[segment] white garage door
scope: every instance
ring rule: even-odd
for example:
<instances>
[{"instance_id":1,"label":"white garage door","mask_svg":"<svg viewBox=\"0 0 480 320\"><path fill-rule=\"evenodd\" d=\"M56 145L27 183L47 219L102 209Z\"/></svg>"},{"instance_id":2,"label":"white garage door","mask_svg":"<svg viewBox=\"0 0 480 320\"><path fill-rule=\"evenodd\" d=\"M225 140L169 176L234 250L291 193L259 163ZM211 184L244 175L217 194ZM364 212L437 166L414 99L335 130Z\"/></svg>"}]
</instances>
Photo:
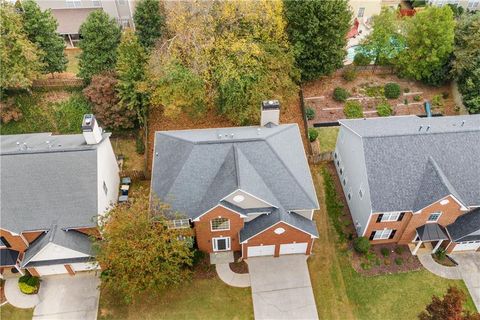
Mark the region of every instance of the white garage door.
<instances>
[{"instance_id":1,"label":"white garage door","mask_svg":"<svg viewBox=\"0 0 480 320\"><path fill-rule=\"evenodd\" d=\"M86 271L95 270L99 269L98 263L94 262L89 262L85 263L74 263L70 264L72 268L75 272Z\"/></svg>"},{"instance_id":2,"label":"white garage door","mask_svg":"<svg viewBox=\"0 0 480 320\"><path fill-rule=\"evenodd\" d=\"M284 244L280 245L280 255L287 254L305 254L308 246L308 243L293 243L289 244Z\"/></svg>"},{"instance_id":3,"label":"white garage door","mask_svg":"<svg viewBox=\"0 0 480 320\"><path fill-rule=\"evenodd\" d=\"M457 243L453 250L454 251L461 251L474 250L478 250L480 247L480 241L471 241L467 242L463 242Z\"/></svg>"},{"instance_id":4,"label":"white garage door","mask_svg":"<svg viewBox=\"0 0 480 320\"><path fill-rule=\"evenodd\" d=\"M43 266L35 267L36 271L38 272L40 276L50 275L59 274L64 274L68 273L68 272L64 265L52 265L48 266Z\"/></svg>"},{"instance_id":5,"label":"white garage door","mask_svg":"<svg viewBox=\"0 0 480 320\"><path fill-rule=\"evenodd\" d=\"M247 256L249 257L262 256L267 256L274 255L275 251L275 245L265 245L263 246L254 246L248 247L247 252Z\"/></svg>"}]
</instances>

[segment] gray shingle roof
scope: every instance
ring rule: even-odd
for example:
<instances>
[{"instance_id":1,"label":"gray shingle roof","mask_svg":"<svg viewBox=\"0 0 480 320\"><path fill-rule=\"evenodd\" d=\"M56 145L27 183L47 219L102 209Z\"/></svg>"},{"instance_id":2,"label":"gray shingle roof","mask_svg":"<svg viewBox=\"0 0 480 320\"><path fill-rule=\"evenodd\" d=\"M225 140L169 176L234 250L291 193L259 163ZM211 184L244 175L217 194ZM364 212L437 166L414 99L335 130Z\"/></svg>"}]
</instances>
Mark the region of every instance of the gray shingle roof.
<instances>
[{"instance_id":1,"label":"gray shingle roof","mask_svg":"<svg viewBox=\"0 0 480 320\"><path fill-rule=\"evenodd\" d=\"M275 126L270 128L250 127L156 132L152 176L152 196L157 196L160 200L170 203L174 210L186 213L191 218L195 218L214 206L225 197L239 188L259 197L278 207L282 206L287 210L319 208L297 124Z\"/></svg>"},{"instance_id":2,"label":"gray shingle roof","mask_svg":"<svg viewBox=\"0 0 480 320\"><path fill-rule=\"evenodd\" d=\"M87 227L96 226L94 219L98 212L97 203L97 145L87 145L82 135L52 135L48 132L35 134L0 136L1 147L0 154L1 168L0 197L1 217L2 227L10 231L18 233L31 230L48 230L54 220L60 228L75 227ZM110 134L104 134L105 140Z\"/></svg>"},{"instance_id":3,"label":"gray shingle roof","mask_svg":"<svg viewBox=\"0 0 480 320\"><path fill-rule=\"evenodd\" d=\"M421 241L429 241L448 240L448 237L445 231L445 228L440 225L436 223L426 223L426 224L417 228L416 231Z\"/></svg>"},{"instance_id":4,"label":"gray shingle roof","mask_svg":"<svg viewBox=\"0 0 480 320\"><path fill-rule=\"evenodd\" d=\"M80 252L93 257L92 243L89 236L74 230L66 231L61 229L56 225L52 225L49 230L49 231L43 234L31 244L26 252L21 266L26 266L33 257L38 253L47 245L51 243Z\"/></svg>"},{"instance_id":5,"label":"gray shingle roof","mask_svg":"<svg viewBox=\"0 0 480 320\"><path fill-rule=\"evenodd\" d=\"M383 212L403 210L418 210L447 194L452 194L466 206L474 206L480 204L480 132L480 115L465 116L422 118L414 116L361 120L341 120L342 125L346 126L362 137L367 174L373 212Z\"/></svg>"},{"instance_id":6,"label":"gray shingle roof","mask_svg":"<svg viewBox=\"0 0 480 320\"><path fill-rule=\"evenodd\" d=\"M475 236L468 236L476 231L480 230L480 208L476 208L476 209L464 214L457 218L455 222L447 226L447 229L453 241L464 241L475 240L480 239L480 234Z\"/></svg>"},{"instance_id":7,"label":"gray shingle roof","mask_svg":"<svg viewBox=\"0 0 480 320\"><path fill-rule=\"evenodd\" d=\"M262 215L258 217L251 221L245 223L244 228L240 232L240 242L247 240L279 222L284 222L290 225L306 232L314 236L314 237L318 237L318 232L314 221L308 219L300 215L293 212L287 212L282 209L274 209L271 213Z\"/></svg>"}]
</instances>

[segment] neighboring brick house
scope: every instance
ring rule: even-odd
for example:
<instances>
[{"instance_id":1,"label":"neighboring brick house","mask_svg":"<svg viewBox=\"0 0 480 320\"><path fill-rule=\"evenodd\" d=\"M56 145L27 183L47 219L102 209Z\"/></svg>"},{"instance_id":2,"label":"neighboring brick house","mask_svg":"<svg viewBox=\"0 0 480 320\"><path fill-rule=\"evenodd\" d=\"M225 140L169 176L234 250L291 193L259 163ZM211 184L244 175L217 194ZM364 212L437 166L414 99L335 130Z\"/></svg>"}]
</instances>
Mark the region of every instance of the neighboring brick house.
<instances>
[{"instance_id":1,"label":"neighboring brick house","mask_svg":"<svg viewBox=\"0 0 480 320\"><path fill-rule=\"evenodd\" d=\"M118 167L109 138L110 133L103 133L92 115L86 115L82 124L83 134L61 135L53 135L49 133L40 133L17 135L0 135L1 148L0 152L1 170L0 197L0 270L2 274L6 272L22 273L25 268L32 274L40 276L54 274L70 273L97 268L91 246L90 236L98 233L96 217L108 210L117 199L119 183Z\"/></svg>"},{"instance_id":2,"label":"neighboring brick house","mask_svg":"<svg viewBox=\"0 0 480 320\"><path fill-rule=\"evenodd\" d=\"M480 205L480 115L424 118L412 116L352 120L340 120L341 125L334 155L335 164L358 235L368 237L374 244L391 243L408 244L415 255L421 247L432 247L433 252L444 246L448 252L456 251L477 250L480 246L480 221L470 218L479 214L474 212L467 213ZM455 236L448 231L454 230Z\"/></svg>"},{"instance_id":3,"label":"neighboring brick house","mask_svg":"<svg viewBox=\"0 0 480 320\"><path fill-rule=\"evenodd\" d=\"M151 197L170 204L173 210L184 214L184 219L172 221L172 227L194 227L198 248L203 252L241 251L244 258L255 256L278 256L284 254L310 254L314 239L318 237L316 226L312 220L314 210L319 208L299 129L296 124L279 125L279 105L277 101L267 101L262 104L262 126L156 132L153 158Z\"/></svg>"}]
</instances>

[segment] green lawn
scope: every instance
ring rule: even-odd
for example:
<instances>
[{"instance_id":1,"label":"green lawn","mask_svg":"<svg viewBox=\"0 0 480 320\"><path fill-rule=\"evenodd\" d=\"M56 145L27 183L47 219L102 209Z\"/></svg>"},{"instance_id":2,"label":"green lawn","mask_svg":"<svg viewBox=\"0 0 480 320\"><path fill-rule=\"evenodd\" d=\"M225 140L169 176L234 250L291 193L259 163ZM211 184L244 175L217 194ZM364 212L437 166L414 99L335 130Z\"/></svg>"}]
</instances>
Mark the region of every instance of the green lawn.
<instances>
[{"instance_id":1,"label":"green lawn","mask_svg":"<svg viewBox=\"0 0 480 320\"><path fill-rule=\"evenodd\" d=\"M346 245L338 240L338 236L327 215L326 202L331 209L333 203L337 201L331 198L336 196L333 190L324 190L324 178L321 173L321 166L311 168L313 173L321 208L315 217L320 235L314 247L314 254L309 260L310 274L320 319L367 319L371 320L380 319L415 319L430 301L433 294L444 295L449 285L454 285L468 292L463 281L454 281L440 278L425 270L414 272L368 277L358 274L351 266ZM476 311L470 296L465 306L467 310Z\"/></svg>"},{"instance_id":2,"label":"green lawn","mask_svg":"<svg viewBox=\"0 0 480 320\"><path fill-rule=\"evenodd\" d=\"M116 305L108 304L106 294L102 291L99 319L103 320L118 319L137 319L141 320L154 319L176 320L183 319L253 319L253 309L250 289L234 288L226 285L216 277L212 279L196 279L189 283L183 285L177 289L172 289L162 294L157 295L146 294L141 297L138 302L127 307L120 305Z\"/></svg>"},{"instance_id":3,"label":"green lawn","mask_svg":"<svg viewBox=\"0 0 480 320\"><path fill-rule=\"evenodd\" d=\"M46 92L40 91L35 91L31 93L18 93L13 96L17 105L22 112L23 118L16 122L12 121L7 124L2 124L0 131L1 134L15 134L39 132L49 132L65 134L70 133L79 133L83 114L91 112L91 107L79 90L66 91L60 90L58 91L50 91Z\"/></svg>"},{"instance_id":4,"label":"green lawn","mask_svg":"<svg viewBox=\"0 0 480 320\"><path fill-rule=\"evenodd\" d=\"M33 315L33 309L19 309L14 307L7 303L1 307L0 308L0 319L5 320L31 320Z\"/></svg>"},{"instance_id":5,"label":"green lawn","mask_svg":"<svg viewBox=\"0 0 480 320\"><path fill-rule=\"evenodd\" d=\"M337 137L339 131L339 127L324 127L320 128L316 128L319 133L318 138L320 146L320 152L331 152L335 150L335 148Z\"/></svg>"},{"instance_id":6,"label":"green lawn","mask_svg":"<svg viewBox=\"0 0 480 320\"><path fill-rule=\"evenodd\" d=\"M69 49L64 51L67 57L68 61L66 72L72 73L76 75L79 71L79 55L81 51L80 49Z\"/></svg>"}]
</instances>

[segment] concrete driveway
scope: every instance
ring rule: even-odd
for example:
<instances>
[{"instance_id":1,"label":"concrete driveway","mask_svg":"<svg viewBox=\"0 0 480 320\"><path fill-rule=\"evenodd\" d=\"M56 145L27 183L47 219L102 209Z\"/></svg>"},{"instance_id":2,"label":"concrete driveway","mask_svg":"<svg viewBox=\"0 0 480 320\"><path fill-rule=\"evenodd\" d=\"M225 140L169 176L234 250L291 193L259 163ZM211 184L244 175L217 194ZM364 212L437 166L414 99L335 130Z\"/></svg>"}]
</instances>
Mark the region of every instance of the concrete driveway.
<instances>
[{"instance_id":1,"label":"concrete driveway","mask_svg":"<svg viewBox=\"0 0 480 320\"><path fill-rule=\"evenodd\" d=\"M39 304L35 307L33 315L33 320L78 320L95 320L97 317L99 297L100 293L98 288L100 281L95 272L81 272L74 276L66 275L61 275L42 277L41 286L39 292Z\"/></svg>"},{"instance_id":2,"label":"concrete driveway","mask_svg":"<svg viewBox=\"0 0 480 320\"><path fill-rule=\"evenodd\" d=\"M268 319L318 319L318 316L306 261L307 256L303 255L287 255L276 258L272 257L257 257L248 259L255 319L257 320Z\"/></svg>"},{"instance_id":3,"label":"concrete driveway","mask_svg":"<svg viewBox=\"0 0 480 320\"><path fill-rule=\"evenodd\" d=\"M480 312L480 252L468 252L462 253L451 254L451 256L458 264L457 268L469 291L476 306L478 311Z\"/></svg>"}]
</instances>

